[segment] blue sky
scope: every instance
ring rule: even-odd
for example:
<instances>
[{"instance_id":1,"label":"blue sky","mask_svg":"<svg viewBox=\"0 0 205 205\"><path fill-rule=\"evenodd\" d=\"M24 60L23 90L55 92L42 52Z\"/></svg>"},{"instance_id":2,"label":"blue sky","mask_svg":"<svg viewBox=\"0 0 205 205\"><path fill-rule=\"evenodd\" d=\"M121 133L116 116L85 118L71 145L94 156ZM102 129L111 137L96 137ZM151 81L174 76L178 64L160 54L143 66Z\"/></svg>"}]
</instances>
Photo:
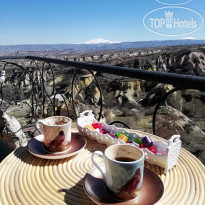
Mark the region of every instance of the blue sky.
<instances>
[{"instance_id":1,"label":"blue sky","mask_svg":"<svg viewBox=\"0 0 205 205\"><path fill-rule=\"evenodd\" d=\"M143 21L144 16L151 11L159 8L167 6L155 0L72 0L0 0L0 45L31 44L47 44L70 43L77 43L86 41L97 38L102 38L107 40L124 42L129 41L167 40L168 39L172 40L189 37L200 39L205 39L205 24L197 31L188 35L178 36L167 36L156 34L145 28ZM198 12L204 17L205 15L205 0L193 0L189 2L179 6L189 8ZM168 2L169 0L161 0ZM183 10L181 14L183 17Z\"/></svg>"}]
</instances>

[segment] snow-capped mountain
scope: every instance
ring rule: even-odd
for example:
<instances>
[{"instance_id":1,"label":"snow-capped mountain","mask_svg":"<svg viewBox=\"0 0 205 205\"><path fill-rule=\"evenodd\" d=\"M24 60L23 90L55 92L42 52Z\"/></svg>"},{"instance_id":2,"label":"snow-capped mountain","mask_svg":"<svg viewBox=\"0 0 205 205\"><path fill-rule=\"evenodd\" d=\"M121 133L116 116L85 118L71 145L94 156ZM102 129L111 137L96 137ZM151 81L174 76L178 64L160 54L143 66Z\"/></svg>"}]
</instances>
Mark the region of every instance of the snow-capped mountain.
<instances>
[{"instance_id":1,"label":"snow-capped mountain","mask_svg":"<svg viewBox=\"0 0 205 205\"><path fill-rule=\"evenodd\" d=\"M192 37L184 37L179 40L198 40L196 38Z\"/></svg>"},{"instance_id":2,"label":"snow-capped mountain","mask_svg":"<svg viewBox=\"0 0 205 205\"><path fill-rule=\"evenodd\" d=\"M205 40L194 40L190 39L186 40L187 39L175 40L151 41L146 41L124 42L115 42L109 41L105 43L106 40L102 41L99 37L96 42L94 40L78 44L35 44L13 45L7 45L1 46L0 44L0 53L10 53L20 51L22 52L25 51L73 51L71 52L78 51L87 51L91 50L94 51L94 50L98 51L102 50L131 49L143 48L160 47L176 46L189 45L197 45L201 44L205 45Z\"/></svg>"},{"instance_id":3,"label":"snow-capped mountain","mask_svg":"<svg viewBox=\"0 0 205 205\"><path fill-rule=\"evenodd\" d=\"M116 42L103 39L104 38L97 38L95 39L91 39L93 40L86 41L82 43L79 44L108 44L119 43L121 42L117 41Z\"/></svg>"}]
</instances>

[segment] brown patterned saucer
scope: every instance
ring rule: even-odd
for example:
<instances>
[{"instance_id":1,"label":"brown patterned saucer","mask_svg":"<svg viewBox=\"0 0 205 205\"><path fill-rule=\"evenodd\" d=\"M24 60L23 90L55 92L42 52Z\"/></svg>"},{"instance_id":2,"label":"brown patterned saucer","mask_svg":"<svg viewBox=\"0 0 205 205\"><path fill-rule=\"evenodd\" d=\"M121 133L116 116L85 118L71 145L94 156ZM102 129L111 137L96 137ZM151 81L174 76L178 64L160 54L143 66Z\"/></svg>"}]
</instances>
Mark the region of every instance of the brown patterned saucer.
<instances>
[{"instance_id":1,"label":"brown patterned saucer","mask_svg":"<svg viewBox=\"0 0 205 205\"><path fill-rule=\"evenodd\" d=\"M70 157L77 154L78 152L86 146L86 142L85 138L77 133L72 133L71 140L71 141L69 144L68 149L65 150L60 152L53 152L53 153L46 150L43 141L44 137L42 134L35 137L30 140L27 145L27 148L30 153L38 157L46 159L60 159Z\"/></svg>"},{"instance_id":2,"label":"brown patterned saucer","mask_svg":"<svg viewBox=\"0 0 205 205\"><path fill-rule=\"evenodd\" d=\"M86 193L90 198L92 200L97 204L104 205L114 204L117 205L152 205L158 201L162 196L164 192L164 186L159 176L149 169L148 168L144 168L144 177L140 195L133 199L125 201L120 200L113 197L107 189L104 181L99 171L94 167L85 175L83 182L84 189ZM104 164L101 164L100 167L104 167Z\"/></svg>"}]
</instances>

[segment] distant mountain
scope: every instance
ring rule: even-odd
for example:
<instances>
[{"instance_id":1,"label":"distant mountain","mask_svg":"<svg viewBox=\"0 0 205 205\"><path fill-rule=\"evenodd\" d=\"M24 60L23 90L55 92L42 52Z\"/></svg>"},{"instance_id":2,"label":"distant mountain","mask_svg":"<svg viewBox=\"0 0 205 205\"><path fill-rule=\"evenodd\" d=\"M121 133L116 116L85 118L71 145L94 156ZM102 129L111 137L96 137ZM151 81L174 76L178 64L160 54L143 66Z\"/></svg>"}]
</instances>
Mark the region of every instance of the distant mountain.
<instances>
[{"instance_id":1,"label":"distant mountain","mask_svg":"<svg viewBox=\"0 0 205 205\"><path fill-rule=\"evenodd\" d=\"M181 40L198 40L196 38L192 37L185 37L181 38Z\"/></svg>"},{"instance_id":2,"label":"distant mountain","mask_svg":"<svg viewBox=\"0 0 205 205\"><path fill-rule=\"evenodd\" d=\"M112 43L99 43L95 44L89 43L85 44L37 44L17 45L8 45L0 46L0 53L11 53L21 51L72 51L70 52L79 51L93 51L108 50L129 49L138 48L159 47L178 46L185 45L189 45L204 44L205 46L205 40L202 40L183 39L179 40L175 40L155 41L140 41L132 42Z\"/></svg>"},{"instance_id":3,"label":"distant mountain","mask_svg":"<svg viewBox=\"0 0 205 205\"><path fill-rule=\"evenodd\" d=\"M107 44L120 43L119 41L116 42L107 40L100 38L95 38L97 39L93 39L79 44Z\"/></svg>"}]
</instances>

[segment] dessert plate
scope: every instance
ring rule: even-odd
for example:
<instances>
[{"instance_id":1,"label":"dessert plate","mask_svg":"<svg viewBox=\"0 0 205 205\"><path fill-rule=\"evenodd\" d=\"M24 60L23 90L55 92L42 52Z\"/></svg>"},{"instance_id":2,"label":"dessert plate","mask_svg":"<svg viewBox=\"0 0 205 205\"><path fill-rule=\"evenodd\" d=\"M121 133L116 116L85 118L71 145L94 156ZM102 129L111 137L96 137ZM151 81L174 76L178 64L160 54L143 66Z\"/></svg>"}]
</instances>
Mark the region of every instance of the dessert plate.
<instances>
[{"instance_id":1,"label":"dessert plate","mask_svg":"<svg viewBox=\"0 0 205 205\"><path fill-rule=\"evenodd\" d=\"M111 195L110 194L107 189L104 181L102 178L101 174L94 166L85 176L83 182L83 186L86 193L90 198L92 200L97 204L104 205L114 204L117 205L152 205L156 203L162 196L164 192L164 186L159 176L149 169L148 168L144 168L144 176L143 183L142 185L140 195L135 198L130 200L124 201L115 198ZM104 168L104 164L99 164L102 169Z\"/></svg>"},{"instance_id":2,"label":"dessert plate","mask_svg":"<svg viewBox=\"0 0 205 205\"><path fill-rule=\"evenodd\" d=\"M44 137L42 134L35 137L30 140L27 145L27 148L30 153L40 158L49 159L60 159L70 157L77 154L78 152L86 146L86 142L85 138L80 135L76 133L72 133L71 139L70 146L67 150L60 152L53 152L53 153L46 150L43 143Z\"/></svg>"}]
</instances>

